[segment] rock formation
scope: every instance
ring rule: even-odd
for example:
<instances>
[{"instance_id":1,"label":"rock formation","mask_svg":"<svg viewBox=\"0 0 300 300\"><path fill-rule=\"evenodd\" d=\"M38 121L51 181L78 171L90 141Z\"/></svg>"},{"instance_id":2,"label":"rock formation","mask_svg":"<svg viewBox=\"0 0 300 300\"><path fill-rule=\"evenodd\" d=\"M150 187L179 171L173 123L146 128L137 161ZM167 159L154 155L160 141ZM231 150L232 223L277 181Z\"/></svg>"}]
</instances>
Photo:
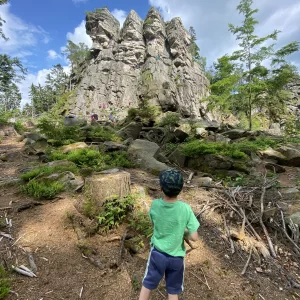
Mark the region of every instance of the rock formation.
<instances>
[{"instance_id":1,"label":"rock formation","mask_svg":"<svg viewBox=\"0 0 300 300\"><path fill-rule=\"evenodd\" d=\"M291 94L291 96L288 103L288 108L291 113L291 114L295 115L297 120L300 121L300 80L299 80L288 84L287 87Z\"/></svg>"},{"instance_id":2,"label":"rock formation","mask_svg":"<svg viewBox=\"0 0 300 300\"><path fill-rule=\"evenodd\" d=\"M131 10L121 30L118 20L105 8L87 14L86 21L86 30L94 42L91 49L94 57L90 62L76 90L76 99L71 106L71 112L80 115L87 115L94 111L101 115L101 111L105 116L111 112L117 113L120 117L125 116L129 107L137 107L141 102L146 100L149 104L158 106L164 111L177 111L186 117L200 117L200 99L207 95L207 88L209 83L198 63L194 62L189 50L191 42L191 37L184 27L179 17L165 23L157 10L151 7L144 22L135 12Z\"/></svg>"}]
</instances>

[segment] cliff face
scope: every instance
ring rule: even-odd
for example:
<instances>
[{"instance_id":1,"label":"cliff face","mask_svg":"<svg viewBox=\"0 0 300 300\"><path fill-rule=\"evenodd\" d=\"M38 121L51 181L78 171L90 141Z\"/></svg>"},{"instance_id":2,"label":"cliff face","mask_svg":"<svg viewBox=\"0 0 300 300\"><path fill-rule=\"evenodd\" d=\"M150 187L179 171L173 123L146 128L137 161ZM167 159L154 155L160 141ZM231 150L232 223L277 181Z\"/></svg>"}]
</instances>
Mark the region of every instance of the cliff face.
<instances>
[{"instance_id":1,"label":"cliff face","mask_svg":"<svg viewBox=\"0 0 300 300\"><path fill-rule=\"evenodd\" d=\"M288 108L291 114L295 115L297 120L300 121L300 80L299 80L288 84L287 87L291 94L291 96L288 100Z\"/></svg>"},{"instance_id":2,"label":"cliff face","mask_svg":"<svg viewBox=\"0 0 300 300\"><path fill-rule=\"evenodd\" d=\"M158 11L151 8L144 22L134 11L130 12L122 28L119 23L106 8L87 14L86 25L87 34L91 36L93 43L92 49L94 56L86 70L76 90L76 100L70 108L73 113L85 115L93 111L106 114L112 111L121 116L125 116L129 107L137 107L140 102L146 100L152 105L160 106L163 111L178 111L184 116L199 117L199 100L206 96L209 83L199 65L193 62L189 49L191 38L178 17L166 23L162 19Z\"/></svg>"}]
</instances>

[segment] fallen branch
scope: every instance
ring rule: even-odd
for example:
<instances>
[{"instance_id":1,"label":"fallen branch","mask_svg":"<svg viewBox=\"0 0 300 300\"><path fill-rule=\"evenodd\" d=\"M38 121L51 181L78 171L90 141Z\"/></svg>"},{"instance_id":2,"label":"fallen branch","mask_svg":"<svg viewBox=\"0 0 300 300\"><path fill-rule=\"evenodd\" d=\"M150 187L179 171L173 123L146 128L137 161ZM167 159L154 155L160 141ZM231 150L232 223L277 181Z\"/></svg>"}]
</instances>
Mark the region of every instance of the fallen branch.
<instances>
[{"instance_id":1,"label":"fallen branch","mask_svg":"<svg viewBox=\"0 0 300 300\"><path fill-rule=\"evenodd\" d=\"M0 232L0 236L7 238L11 240L13 240L12 236L9 234L3 233L5 232Z\"/></svg>"},{"instance_id":2,"label":"fallen branch","mask_svg":"<svg viewBox=\"0 0 300 300\"><path fill-rule=\"evenodd\" d=\"M266 190L266 188L267 187L263 186L262 190L261 199L260 197L261 209L260 216L259 221L260 219L260 224L262 228L267 239L267 240L271 254L275 259L277 256L275 251L274 248L273 244L266 227L263 222L264 206L264 198Z\"/></svg>"},{"instance_id":3,"label":"fallen branch","mask_svg":"<svg viewBox=\"0 0 300 300\"><path fill-rule=\"evenodd\" d=\"M12 269L16 272L22 275L33 278L34 277L35 277L33 273L25 271L25 270L19 268L12 265Z\"/></svg>"},{"instance_id":4,"label":"fallen branch","mask_svg":"<svg viewBox=\"0 0 300 300\"><path fill-rule=\"evenodd\" d=\"M188 184L190 184L193 177L195 173L193 172L191 172L186 182Z\"/></svg>"},{"instance_id":5,"label":"fallen branch","mask_svg":"<svg viewBox=\"0 0 300 300\"><path fill-rule=\"evenodd\" d=\"M252 255L253 247L251 247L250 251L249 256L245 265L241 273L241 275L244 275L245 274L250 262Z\"/></svg>"},{"instance_id":6,"label":"fallen branch","mask_svg":"<svg viewBox=\"0 0 300 300\"><path fill-rule=\"evenodd\" d=\"M30 252L28 255L28 259L29 263L30 266L34 273L35 272L37 271L37 267L34 260L33 256Z\"/></svg>"},{"instance_id":7,"label":"fallen branch","mask_svg":"<svg viewBox=\"0 0 300 300\"><path fill-rule=\"evenodd\" d=\"M202 272L206 282L206 284L209 290L211 290L210 286L209 285L206 277L204 272L202 268L200 266L201 272Z\"/></svg>"},{"instance_id":8,"label":"fallen branch","mask_svg":"<svg viewBox=\"0 0 300 300\"><path fill-rule=\"evenodd\" d=\"M233 254L235 253L235 249L233 241L231 238L229 229L228 229L226 221L226 217L224 216L223 216L224 224L225 232L230 243L231 247L231 253Z\"/></svg>"},{"instance_id":9,"label":"fallen branch","mask_svg":"<svg viewBox=\"0 0 300 300\"><path fill-rule=\"evenodd\" d=\"M127 235L127 231L126 230L122 237L120 248L119 256L118 265L119 265L123 258L123 253L125 240Z\"/></svg>"},{"instance_id":10,"label":"fallen branch","mask_svg":"<svg viewBox=\"0 0 300 300\"><path fill-rule=\"evenodd\" d=\"M82 298L83 288L85 287L82 287L79 294L79 298L81 299Z\"/></svg>"},{"instance_id":11,"label":"fallen branch","mask_svg":"<svg viewBox=\"0 0 300 300\"><path fill-rule=\"evenodd\" d=\"M165 300L166 298L159 289L157 289L158 292Z\"/></svg>"},{"instance_id":12,"label":"fallen branch","mask_svg":"<svg viewBox=\"0 0 300 300\"><path fill-rule=\"evenodd\" d=\"M206 282L205 282L199 277L194 273L191 271L189 271L193 276L199 280L205 285L207 286Z\"/></svg>"},{"instance_id":13,"label":"fallen branch","mask_svg":"<svg viewBox=\"0 0 300 300\"><path fill-rule=\"evenodd\" d=\"M17 212L21 212L21 211L29 209L34 207L35 206L44 205L44 203L38 202L29 202L31 203L27 203L22 205L17 208Z\"/></svg>"},{"instance_id":14,"label":"fallen branch","mask_svg":"<svg viewBox=\"0 0 300 300\"><path fill-rule=\"evenodd\" d=\"M1 206L0 211L4 210L8 210L13 208L9 206L10 207L2 207Z\"/></svg>"},{"instance_id":15,"label":"fallen branch","mask_svg":"<svg viewBox=\"0 0 300 300\"><path fill-rule=\"evenodd\" d=\"M30 270L30 269L23 265L20 265L19 268L29 273L33 273L31 274L35 277L37 277L34 272Z\"/></svg>"}]
</instances>

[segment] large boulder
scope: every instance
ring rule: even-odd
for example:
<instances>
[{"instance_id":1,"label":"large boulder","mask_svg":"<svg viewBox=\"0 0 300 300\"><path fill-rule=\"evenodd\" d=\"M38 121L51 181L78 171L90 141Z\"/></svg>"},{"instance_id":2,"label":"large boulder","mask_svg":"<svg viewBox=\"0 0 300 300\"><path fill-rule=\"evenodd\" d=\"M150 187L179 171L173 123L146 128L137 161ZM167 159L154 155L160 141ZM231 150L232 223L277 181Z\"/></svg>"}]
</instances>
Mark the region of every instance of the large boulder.
<instances>
[{"instance_id":1,"label":"large boulder","mask_svg":"<svg viewBox=\"0 0 300 300\"><path fill-rule=\"evenodd\" d=\"M60 149L63 154L66 154L79 149L86 149L90 147L85 143L83 142L78 142L76 143L71 144L61 147Z\"/></svg>"},{"instance_id":2,"label":"large boulder","mask_svg":"<svg viewBox=\"0 0 300 300\"><path fill-rule=\"evenodd\" d=\"M232 140L239 139L245 137L255 136L259 135L259 132L251 131L247 131L239 129L234 129L221 133L225 136L231 139Z\"/></svg>"},{"instance_id":3,"label":"large boulder","mask_svg":"<svg viewBox=\"0 0 300 300\"><path fill-rule=\"evenodd\" d=\"M123 198L129 195L131 190L130 187L131 183L130 174L124 171L116 172L115 173L111 172L108 174L96 174L90 177L86 178L85 185L85 189L88 196L97 208L100 208L106 200L112 199L116 197L119 198Z\"/></svg>"},{"instance_id":4,"label":"large boulder","mask_svg":"<svg viewBox=\"0 0 300 300\"><path fill-rule=\"evenodd\" d=\"M128 147L125 145L121 144L111 141L107 141L103 143L104 150L107 152L120 151L126 151Z\"/></svg>"},{"instance_id":5,"label":"large boulder","mask_svg":"<svg viewBox=\"0 0 300 300\"><path fill-rule=\"evenodd\" d=\"M131 138L136 139L138 138L142 129L142 125L141 123L131 122L126 126L118 131L117 134L121 137L125 139Z\"/></svg>"},{"instance_id":6,"label":"large boulder","mask_svg":"<svg viewBox=\"0 0 300 300\"><path fill-rule=\"evenodd\" d=\"M186 165L187 158L181 152L179 148L176 148L168 157L168 159L169 161L178 165L181 167L185 167Z\"/></svg>"},{"instance_id":7,"label":"large boulder","mask_svg":"<svg viewBox=\"0 0 300 300\"><path fill-rule=\"evenodd\" d=\"M285 145L275 149L279 152L286 158L281 161L282 165L283 164L296 167L300 167L300 147L295 145Z\"/></svg>"},{"instance_id":8,"label":"large boulder","mask_svg":"<svg viewBox=\"0 0 300 300\"><path fill-rule=\"evenodd\" d=\"M59 173L55 173L48 176L47 177L43 177L40 179L39 180L43 181L43 180L59 182L63 184L65 188L73 191L77 191L81 189L84 185L84 180L79 176L75 176L72 172L66 171L67 172Z\"/></svg>"},{"instance_id":9,"label":"large boulder","mask_svg":"<svg viewBox=\"0 0 300 300\"><path fill-rule=\"evenodd\" d=\"M285 222L288 224L291 224L291 220L293 224L298 225L299 228L300 226L300 212L295 212L297 213L292 213L294 214L290 215L285 218Z\"/></svg>"},{"instance_id":10,"label":"large boulder","mask_svg":"<svg viewBox=\"0 0 300 300\"><path fill-rule=\"evenodd\" d=\"M269 149L263 150L258 152L262 158L269 159L277 161L285 161L286 159L286 158L283 154L278 151L275 150L271 148L267 148Z\"/></svg>"},{"instance_id":11,"label":"large boulder","mask_svg":"<svg viewBox=\"0 0 300 300\"><path fill-rule=\"evenodd\" d=\"M154 174L158 174L161 171L165 170L169 168L165 163L159 162L156 158L160 151L160 147L155 143L144 140L137 139L129 146L128 151L129 158L138 166L141 168Z\"/></svg>"}]
</instances>

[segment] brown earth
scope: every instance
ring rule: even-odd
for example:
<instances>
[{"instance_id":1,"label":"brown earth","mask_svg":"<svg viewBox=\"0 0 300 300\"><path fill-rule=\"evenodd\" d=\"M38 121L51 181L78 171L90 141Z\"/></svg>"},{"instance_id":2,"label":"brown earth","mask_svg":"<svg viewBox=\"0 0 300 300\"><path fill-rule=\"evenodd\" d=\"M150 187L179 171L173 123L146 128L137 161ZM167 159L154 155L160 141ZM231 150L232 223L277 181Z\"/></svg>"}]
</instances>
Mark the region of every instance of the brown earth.
<instances>
[{"instance_id":1,"label":"brown earth","mask_svg":"<svg viewBox=\"0 0 300 300\"><path fill-rule=\"evenodd\" d=\"M120 239L112 239L122 236L126 230L125 224L105 235L95 235L85 240L94 250L99 260L108 266L101 269L90 263L81 253L78 247L78 238L67 216L71 214L78 214L75 205L83 196L65 194L53 201L48 201L38 206L17 213L17 208L34 200L21 194L17 186L3 185L0 189L0 209L12 205L12 210L0 210L0 215L6 214L12 221L11 235L15 238L11 243L5 238L0 241L1 261L11 264L28 266L27 255L32 251L37 267L37 278L28 278L12 272L12 292L4 299L40 300L45 299L80 299L79 295L82 290L82 299L93 300L137 299L146 264L149 246L144 253L132 255L126 251L120 266L115 265L120 257ZM206 212L201 218L201 226L199 230L201 240L195 244L199 248L192 250L187 245L188 253L186 257L185 289L180 299L190 300L197 299L246 299L300 299L300 291L290 288L287 280L271 262L263 262L262 273L255 271L259 264L252 260L245 276L240 275L249 254L239 250L235 254L231 254L230 245L224 238L223 223L220 213L216 210ZM16 142L16 138L5 138L0 145L0 153L9 153L10 161L0 163L0 180L18 176L18 171L32 163L36 163L33 158L25 157L20 151L23 144ZM149 206L151 199L160 195L157 178L140 170L129 170L135 188L143 186L150 195L140 201L145 207ZM214 199L213 192L198 188L185 188L181 198L189 203L195 212L200 211L205 203ZM279 237L275 242L282 250L282 255L276 261L293 273L294 278L299 280L299 259L283 246ZM152 300L167 299L163 282L152 295Z\"/></svg>"}]
</instances>

